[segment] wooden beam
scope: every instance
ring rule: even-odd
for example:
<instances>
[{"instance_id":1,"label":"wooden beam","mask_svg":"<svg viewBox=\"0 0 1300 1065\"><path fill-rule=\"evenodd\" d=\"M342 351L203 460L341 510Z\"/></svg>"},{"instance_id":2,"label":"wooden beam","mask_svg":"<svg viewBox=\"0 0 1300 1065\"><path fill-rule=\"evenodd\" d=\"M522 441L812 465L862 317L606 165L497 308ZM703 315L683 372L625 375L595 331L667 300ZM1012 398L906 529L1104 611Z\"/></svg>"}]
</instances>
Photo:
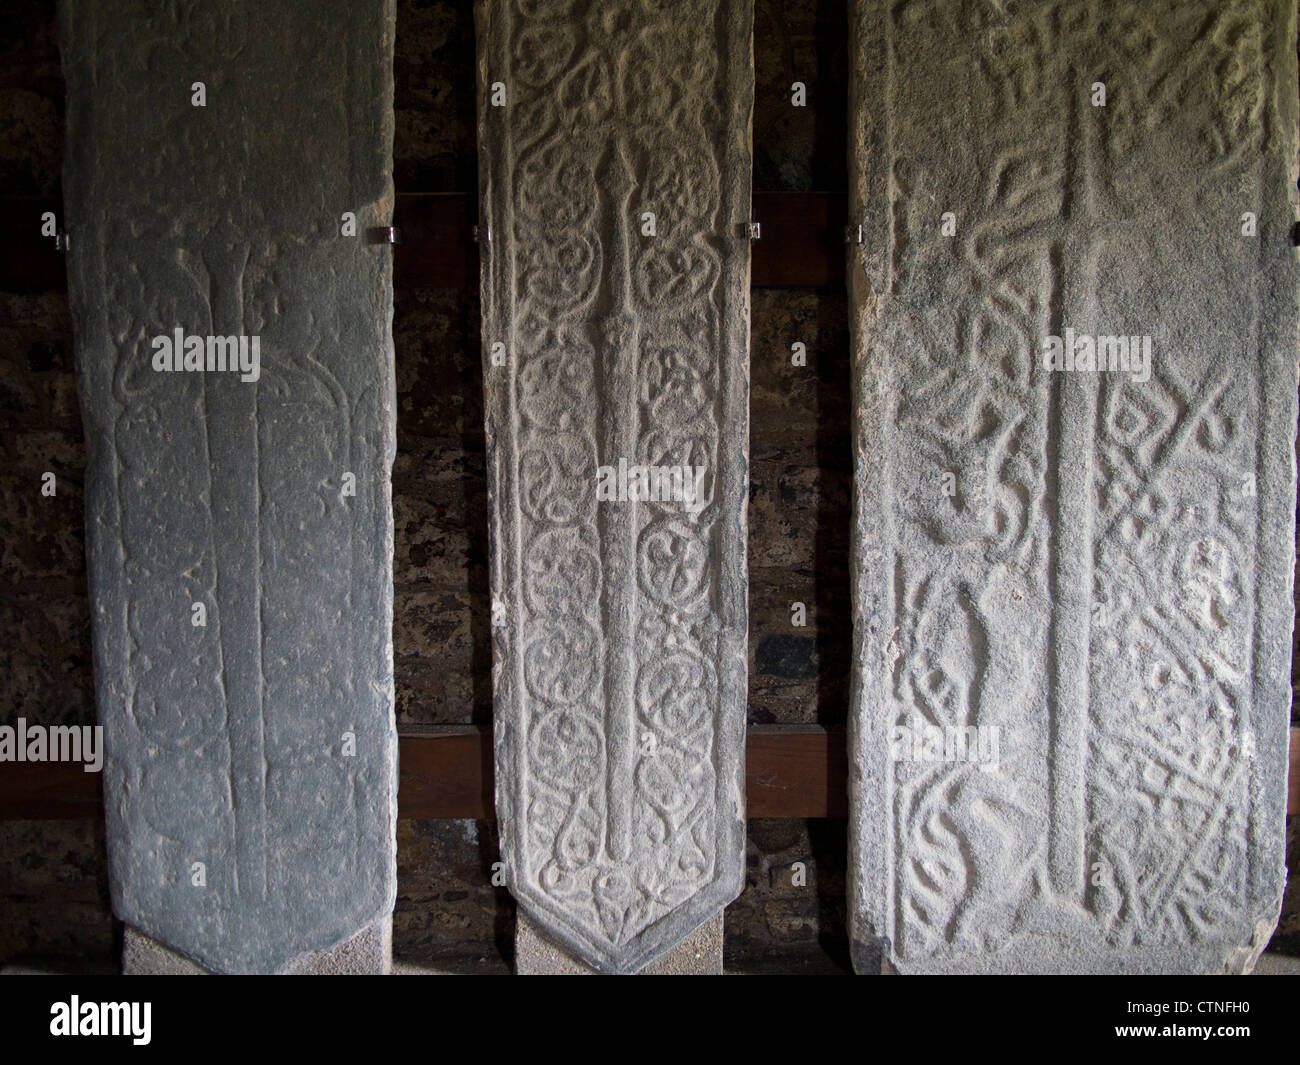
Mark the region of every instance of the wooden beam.
<instances>
[{"instance_id":1,"label":"wooden beam","mask_svg":"<svg viewBox=\"0 0 1300 1065\"><path fill-rule=\"evenodd\" d=\"M842 193L812 192L755 192L754 216L761 226L761 239L753 244L752 287L842 287L844 278L843 229L847 197ZM397 194L393 222L401 231L401 243L395 247L395 280L399 287L476 289L479 275L479 250L472 235L477 213L476 195L460 193L415 193ZM65 222L61 203L53 198L0 196L0 240L7 253L0 257L0 290L25 293L66 290L64 255L55 249L53 238L41 236L41 215L53 211L60 228Z\"/></svg>"},{"instance_id":2,"label":"wooden beam","mask_svg":"<svg viewBox=\"0 0 1300 1065\"><path fill-rule=\"evenodd\" d=\"M399 737L399 817L413 819L461 818L468 819L493 819L493 750L490 730L473 727L444 727L403 733Z\"/></svg>"},{"instance_id":3,"label":"wooden beam","mask_svg":"<svg viewBox=\"0 0 1300 1065\"><path fill-rule=\"evenodd\" d=\"M43 197L4 196L0 198L0 245L5 251L0 257L0 290L25 294L53 291L66 291L66 275L64 254L56 250L53 238L41 235L42 214L53 211L58 226L62 228L64 218L61 201Z\"/></svg>"},{"instance_id":4,"label":"wooden beam","mask_svg":"<svg viewBox=\"0 0 1300 1065\"><path fill-rule=\"evenodd\" d=\"M845 251L844 234L847 210L847 196L843 193L813 192L754 192L753 212L761 227L761 238L752 245L751 288L843 288L845 279Z\"/></svg>"},{"instance_id":5,"label":"wooden beam","mask_svg":"<svg viewBox=\"0 0 1300 1065\"><path fill-rule=\"evenodd\" d=\"M747 804L750 818L844 818L847 814L847 770L844 729L809 726L757 726L750 729L747 741ZM403 732L400 737L399 817L411 819L493 818L492 749L490 731L474 727L451 726ZM85 772L77 763L0 763L0 820L92 819L101 815L99 774ZM1300 728L1291 729L1288 814L1300 814Z\"/></svg>"},{"instance_id":6,"label":"wooden beam","mask_svg":"<svg viewBox=\"0 0 1300 1065\"><path fill-rule=\"evenodd\" d=\"M746 746L746 799L748 816L754 818L845 818L848 811L846 738L843 728L830 729L806 726L756 726L749 729Z\"/></svg>"},{"instance_id":7,"label":"wooden beam","mask_svg":"<svg viewBox=\"0 0 1300 1065\"><path fill-rule=\"evenodd\" d=\"M812 727L760 727L750 730L747 742L747 799L749 816L769 818L810 818L847 816L845 743L843 730ZM448 728L417 732L404 732L400 738L399 816L416 819L457 817L481 819L493 817L492 738L487 730Z\"/></svg>"},{"instance_id":8,"label":"wooden beam","mask_svg":"<svg viewBox=\"0 0 1300 1065\"><path fill-rule=\"evenodd\" d=\"M24 762L2 762L0 766L0 820L73 820L94 819L102 816L100 773L86 772L81 764L69 762L28 763Z\"/></svg>"},{"instance_id":9,"label":"wooden beam","mask_svg":"<svg viewBox=\"0 0 1300 1065\"><path fill-rule=\"evenodd\" d=\"M1286 811L1288 815L1300 814L1300 727L1292 727L1290 731L1289 764L1288 786Z\"/></svg>"},{"instance_id":10,"label":"wooden beam","mask_svg":"<svg viewBox=\"0 0 1300 1065\"><path fill-rule=\"evenodd\" d=\"M479 248L472 235L477 218L476 197L460 193L430 194L400 194L396 198L393 223L400 230L401 242L394 249L394 282L398 288L476 288L479 280ZM499 243L500 238L494 234L491 238Z\"/></svg>"}]
</instances>

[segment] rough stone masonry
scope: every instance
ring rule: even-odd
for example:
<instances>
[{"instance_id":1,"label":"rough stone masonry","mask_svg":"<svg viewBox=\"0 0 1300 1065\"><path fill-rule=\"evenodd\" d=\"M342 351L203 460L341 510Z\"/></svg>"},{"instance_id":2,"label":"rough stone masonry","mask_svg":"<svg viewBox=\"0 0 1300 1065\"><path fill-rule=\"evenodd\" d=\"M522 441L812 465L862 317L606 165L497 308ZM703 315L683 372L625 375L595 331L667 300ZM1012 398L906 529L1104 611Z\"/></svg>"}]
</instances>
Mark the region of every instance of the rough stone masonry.
<instances>
[{"instance_id":1,"label":"rough stone masonry","mask_svg":"<svg viewBox=\"0 0 1300 1065\"><path fill-rule=\"evenodd\" d=\"M855 573L857 664L852 711L852 918L856 967L923 972L1247 972L1275 926L1282 890L1295 486L1297 270L1292 238L1297 140L1295 5L1291 0L1049 0L1029 3L857 0L852 9L852 209L864 228L851 259L857 466ZM998 729L997 758L969 740Z\"/></svg>"},{"instance_id":2,"label":"rough stone masonry","mask_svg":"<svg viewBox=\"0 0 1300 1065\"><path fill-rule=\"evenodd\" d=\"M107 750L104 786L113 911L168 958L172 951L213 972L285 972L338 947L368 972L387 967L386 919L394 902L396 759L391 658L392 532L389 477L395 442L390 249L367 241L367 230L390 223L393 4L266 2L244 7L184 2L147 9L122 0L66 1L59 16L68 89L65 194L70 296L89 456L85 491L97 704ZM354 951L345 944L373 939L384 949ZM177 340L161 366L165 338Z\"/></svg>"},{"instance_id":3,"label":"rough stone masonry","mask_svg":"<svg viewBox=\"0 0 1300 1065\"><path fill-rule=\"evenodd\" d=\"M530 922L583 965L610 973L639 971L716 917L743 884L748 346L752 72L751 7L747 0L691 0L678 4L544 0L487 0L478 7L483 339L491 534L497 811L509 886ZM677 500L634 488L650 470L689 470L694 498ZM597 497L602 471L628 470L614 499ZM530 955L530 972L546 962Z\"/></svg>"}]
</instances>

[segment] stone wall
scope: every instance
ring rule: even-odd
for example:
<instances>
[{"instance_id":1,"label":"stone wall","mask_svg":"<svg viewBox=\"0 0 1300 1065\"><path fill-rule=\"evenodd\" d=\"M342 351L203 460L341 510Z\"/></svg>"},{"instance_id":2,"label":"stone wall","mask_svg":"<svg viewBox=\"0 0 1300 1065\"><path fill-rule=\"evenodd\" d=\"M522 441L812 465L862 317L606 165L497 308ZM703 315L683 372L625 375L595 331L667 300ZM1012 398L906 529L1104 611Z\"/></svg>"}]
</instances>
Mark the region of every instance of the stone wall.
<instances>
[{"instance_id":1,"label":"stone wall","mask_svg":"<svg viewBox=\"0 0 1300 1065\"><path fill-rule=\"evenodd\" d=\"M71 320L65 292L0 292L0 492L7 503L0 510L0 704L5 722L21 717L44 724L90 724L95 721L86 579L82 482L86 452L74 374ZM27 952L107 959L113 947L114 927L109 909L103 823L87 821L0 822L0 959ZM7 195L55 196L61 193L63 82L53 5L31 2L8 5L0 30L0 191ZM58 494L51 500L31 489L46 469L58 474Z\"/></svg>"}]
</instances>

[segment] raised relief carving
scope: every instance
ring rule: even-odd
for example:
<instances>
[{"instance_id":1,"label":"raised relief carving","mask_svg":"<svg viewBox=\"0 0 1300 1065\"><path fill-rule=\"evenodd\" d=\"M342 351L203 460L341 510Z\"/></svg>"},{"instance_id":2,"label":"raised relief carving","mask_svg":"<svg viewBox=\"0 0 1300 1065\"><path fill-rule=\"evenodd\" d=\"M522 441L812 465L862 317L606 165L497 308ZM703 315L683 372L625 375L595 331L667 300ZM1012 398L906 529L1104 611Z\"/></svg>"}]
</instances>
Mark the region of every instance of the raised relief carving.
<instances>
[{"instance_id":1,"label":"raised relief carving","mask_svg":"<svg viewBox=\"0 0 1300 1065\"><path fill-rule=\"evenodd\" d=\"M743 737L745 709L748 291L749 133L752 84L749 4L735 0L692 0L685 4L501 0L479 6L482 209L493 234L483 265L484 345L503 337L513 358L507 367L486 363L494 600L504 605L496 623L495 706L498 807L510 887L532 919L584 962L607 971L637 971L715 915L741 888L743 849ZM691 501L632 492L597 498L598 468L624 471L655 467L690 471ZM492 106L491 85L504 81L506 106Z\"/></svg>"},{"instance_id":2,"label":"raised relief carving","mask_svg":"<svg viewBox=\"0 0 1300 1065\"><path fill-rule=\"evenodd\" d=\"M861 649L854 703L854 935L859 967L874 967L881 952L899 968L923 971L1210 971L1251 966L1276 917L1281 891L1294 486L1296 267L1289 241L1295 148L1294 12L1284 3L1047 3L1023 6L859 0L854 9L857 202L867 229L887 201L888 234L858 259L853 275L858 462L856 616ZM1045 340L1075 332L1147 338L1151 372L1051 368L1043 359ZM900 757L891 732L997 728L997 760ZM1277 224L1245 240L1237 221L1244 210L1271 212ZM941 235L941 210L960 220L954 236Z\"/></svg>"},{"instance_id":3,"label":"raised relief carving","mask_svg":"<svg viewBox=\"0 0 1300 1065\"><path fill-rule=\"evenodd\" d=\"M391 4L370 12L333 0L310 10L282 0L237 15L186 2L151 14L130 3L61 4L62 46L68 79L66 200L70 232L69 285L89 448L86 493L97 702L108 753L104 782L113 911L140 934L212 972L272 972L353 938L391 913L395 891L396 752L391 653L392 537L389 478L394 448L394 384L391 342L391 252L338 233L336 206L353 204L363 226L387 224L391 210ZM159 372L151 338L175 334L258 339L259 374ZM187 89L198 69L239 71L209 85L204 108L192 108ZM317 89L301 93L300 71L318 71ZM204 604L205 625L188 622L194 602Z\"/></svg>"}]
</instances>

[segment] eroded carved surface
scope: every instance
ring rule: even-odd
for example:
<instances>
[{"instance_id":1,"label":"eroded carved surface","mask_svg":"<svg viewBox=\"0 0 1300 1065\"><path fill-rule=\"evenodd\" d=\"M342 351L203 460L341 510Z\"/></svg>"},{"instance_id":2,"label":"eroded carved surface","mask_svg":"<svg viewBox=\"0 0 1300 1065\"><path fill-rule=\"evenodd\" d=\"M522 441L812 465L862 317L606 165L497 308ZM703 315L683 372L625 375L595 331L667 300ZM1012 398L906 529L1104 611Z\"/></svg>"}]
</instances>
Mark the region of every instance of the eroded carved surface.
<instances>
[{"instance_id":1,"label":"eroded carved surface","mask_svg":"<svg viewBox=\"0 0 1300 1065\"><path fill-rule=\"evenodd\" d=\"M510 887L535 921L577 955L607 971L638 969L718 912L741 889L743 852L742 740L745 714L748 242L752 76L749 4L741 0L570 2L557 0L494 0L478 8L482 213L487 230L483 293L494 608L497 802ZM704 468L701 503L597 500L598 466L615 467L626 465Z\"/></svg>"},{"instance_id":2,"label":"eroded carved surface","mask_svg":"<svg viewBox=\"0 0 1300 1065\"><path fill-rule=\"evenodd\" d=\"M329 949L391 911L394 894L395 736L392 717L390 485L394 440L390 251L364 242L365 227L387 224L390 214L392 5L274 1L242 10L186 1L147 11L132 2L67 2L60 11L68 86L66 190L70 289L89 454L86 493L97 698L108 754L104 780L114 910L128 924L215 971L273 971L304 951ZM249 383L228 372L157 372L151 340L178 328L191 335L260 336L260 379ZM339 236L343 211L355 211L359 237ZM205 85L206 106L194 107L193 83ZM193 625L195 602L206 607L206 626Z\"/></svg>"},{"instance_id":3,"label":"eroded carved surface","mask_svg":"<svg viewBox=\"0 0 1300 1065\"><path fill-rule=\"evenodd\" d=\"M854 200L868 243L852 260L858 498L855 525L858 667L853 699L854 939L861 968L881 946L894 965L918 971L1217 970L1251 965L1274 923L1282 893L1296 409L1296 261L1290 245L1296 148L1294 6L1285 0L995 3L859 0L854 11ZM1066 332L1151 336L1151 373L1047 370L1043 344ZM898 729L999 729L997 760L910 757ZM944 211L954 212L955 235L942 232Z\"/></svg>"}]
</instances>

